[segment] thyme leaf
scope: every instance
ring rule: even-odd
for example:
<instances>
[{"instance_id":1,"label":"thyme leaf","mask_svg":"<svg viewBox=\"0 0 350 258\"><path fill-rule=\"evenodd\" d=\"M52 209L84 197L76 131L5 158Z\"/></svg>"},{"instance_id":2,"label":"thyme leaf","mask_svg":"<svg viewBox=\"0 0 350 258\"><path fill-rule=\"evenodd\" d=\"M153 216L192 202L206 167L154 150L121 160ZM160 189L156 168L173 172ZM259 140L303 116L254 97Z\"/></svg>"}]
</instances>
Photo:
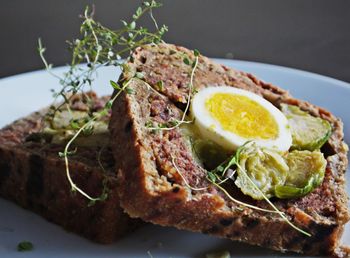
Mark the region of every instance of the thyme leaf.
<instances>
[{"instance_id":1,"label":"thyme leaf","mask_svg":"<svg viewBox=\"0 0 350 258\"><path fill-rule=\"evenodd\" d=\"M19 243L18 243L17 247L17 251L21 252L30 251L34 248L33 244L31 242L27 241L23 241Z\"/></svg>"}]
</instances>

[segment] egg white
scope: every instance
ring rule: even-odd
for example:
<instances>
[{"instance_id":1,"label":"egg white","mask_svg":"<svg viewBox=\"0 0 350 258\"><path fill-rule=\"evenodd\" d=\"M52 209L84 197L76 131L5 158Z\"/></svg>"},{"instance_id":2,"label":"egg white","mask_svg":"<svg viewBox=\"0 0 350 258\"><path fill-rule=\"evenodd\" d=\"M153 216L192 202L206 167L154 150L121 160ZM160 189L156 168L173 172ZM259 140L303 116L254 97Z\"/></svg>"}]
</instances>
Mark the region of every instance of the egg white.
<instances>
[{"instance_id":1,"label":"egg white","mask_svg":"<svg viewBox=\"0 0 350 258\"><path fill-rule=\"evenodd\" d=\"M279 109L263 98L258 95L248 91L227 86L210 86L199 91L193 98L191 105L191 113L194 118L194 122L197 127L204 138L207 138L215 142L228 150L235 150L248 141L252 140L259 146L284 152L288 150L292 143L292 138L290 129L287 118L285 116ZM206 100L217 93L225 93L244 96L256 102L266 109L275 120L278 127L278 136L274 139L262 139L246 138L231 132L224 130L219 122L214 118L212 116L206 106Z\"/></svg>"}]
</instances>

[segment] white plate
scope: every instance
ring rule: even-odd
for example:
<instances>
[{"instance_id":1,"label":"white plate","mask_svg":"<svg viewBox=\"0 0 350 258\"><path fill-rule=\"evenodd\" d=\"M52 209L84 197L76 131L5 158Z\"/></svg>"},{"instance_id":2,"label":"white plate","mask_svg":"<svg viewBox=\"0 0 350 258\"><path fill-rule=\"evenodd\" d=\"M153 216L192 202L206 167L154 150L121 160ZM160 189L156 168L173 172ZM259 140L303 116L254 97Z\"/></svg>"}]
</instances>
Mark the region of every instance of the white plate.
<instances>
[{"instance_id":1,"label":"white plate","mask_svg":"<svg viewBox=\"0 0 350 258\"><path fill-rule=\"evenodd\" d=\"M92 243L76 235L68 233L59 227L46 221L35 214L20 208L10 202L0 199L0 257L82 257L150 257L148 250L154 258L167 257L203 257L206 252L218 250L229 250L234 257L248 256L255 257L296 257L292 254L283 255L264 249L250 246L196 233L192 233L169 228L163 228L158 226L148 225L129 235L113 245L105 246ZM311 73L283 67L252 62L225 60L220 59L216 61L232 67L250 72L264 80L280 86L290 91L295 97L309 101L315 104L326 108L342 119L345 125L345 140L350 143L350 114L349 116L350 84L327 77ZM0 127L20 117L49 104L52 99L49 89L59 87L57 80L44 71L38 71L14 76L0 80ZM117 80L119 73L112 68L107 68L100 71L96 81L95 88L99 94L110 94L109 80ZM31 241L35 247L33 251L21 253L16 251L17 244L24 240ZM346 244L350 245L350 229L348 226L343 239ZM67 68L56 68L56 73L61 73ZM348 170L347 177L349 183L350 180Z\"/></svg>"}]
</instances>

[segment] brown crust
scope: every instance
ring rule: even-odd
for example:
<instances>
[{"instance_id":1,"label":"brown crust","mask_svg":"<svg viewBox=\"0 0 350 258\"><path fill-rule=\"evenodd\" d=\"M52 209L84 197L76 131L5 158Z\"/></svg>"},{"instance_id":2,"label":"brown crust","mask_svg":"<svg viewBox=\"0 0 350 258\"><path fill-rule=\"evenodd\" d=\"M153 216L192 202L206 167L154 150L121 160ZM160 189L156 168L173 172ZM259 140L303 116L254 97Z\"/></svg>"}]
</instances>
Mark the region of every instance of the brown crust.
<instances>
[{"instance_id":1,"label":"brown crust","mask_svg":"<svg viewBox=\"0 0 350 258\"><path fill-rule=\"evenodd\" d=\"M26 137L32 133L40 132L43 124L42 119L44 111L40 111L19 120L0 130L0 196L15 202L24 208L34 211L48 220L61 226L67 230L78 234L96 242L107 244L111 243L135 227L137 221L130 219L119 206L119 198L116 191L117 181L113 172L114 162L110 150L104 150L103 155L103 161L106 171L106 175L97 164L96 155L99 150L92 148L79 149L78 153L70 160L70 168L74 182L92 196L98 196L103 188L103 180L107 177L109 192L107 200L103 202L98 202L92 206L88 206L88 200L79 194L72 195L65 173L65 165L63 159L58 157L58 152L62 150L63 146L38 143L25 141Z\"/></svg>"},{"instance_id":2,"label":"brown crust","mask_svg":"<svg viewBox=\"0 0 350 258\"><path fill-rule=\"evenodd\" d=\"M228 238L281 251L291 251L313 255L334 253L338 245L345 224L349 219L344 175L347 164L347 147L343 140L343 130L341 121L326 110L294 98L287 92L273 85L262 82L253 75L231 69L214 63L207 58L201 56L194 84L197 89L210 85L230 85L252 91L262 96L277 106L282 102L297 105L312 114L328 120L333 125L333 132L325 148L328 163L325 180L314 192L302 198L288 201L274 201L276 205L297 225L312 233L312 237L305 236L292 229L276 215L259 212L246 208L242 212L237 205L223 196L217 188L211 186L207 191L190 191L181 179L177 177L169 157L173 155L180 161L179 166L186 179L195 187L208 186L204 175L196 165L188 150L184 149L181 134L178 129L169 132L153 133L144 126L148 120L164 122L169 119L168 115L178 118L180 105L187 102L187 86L189 79L189 67L183 64L182 59L185 54L191 61L195 58L190 51L184 48L166 44L155 46L145 46L137 49L128 63L130 70L122 76L122 80L131 78L136 71L144 74L144 80L160 92L162 96L149 89L144 82L135 79L129 86L135 89L134 94L122 94L114 104L110 126L114 155L119 167L118 176L120 183L119 192L122 206L129 215L157 224L210 234ZM267 207L262 201L253 204L263 207ZM156 83L163 80L163 86L160 90ZM117 148L124 145L123 149Z\"/></svg>"}]
</instances>

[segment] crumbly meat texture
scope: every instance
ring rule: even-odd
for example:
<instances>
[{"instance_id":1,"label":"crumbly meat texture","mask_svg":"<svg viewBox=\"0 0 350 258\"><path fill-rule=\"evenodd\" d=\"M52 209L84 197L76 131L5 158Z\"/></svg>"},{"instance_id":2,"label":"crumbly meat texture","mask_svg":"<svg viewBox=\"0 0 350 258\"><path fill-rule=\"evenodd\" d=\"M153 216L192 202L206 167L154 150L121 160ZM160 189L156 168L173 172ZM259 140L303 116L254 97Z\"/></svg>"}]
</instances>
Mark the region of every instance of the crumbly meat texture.
<instances>
[{"instance_id":1,"label":"crumbly meat texture","mask_svg":"<svg viewBox=\"0 0 350 258\"><path fill-rule=\"evenodd\" d=\"M121 205L130 216L164 226L172 226L182 229L206 233L282 251L290 251L312 255L325 254L335 255L344 226L349 219L349 212L347 206L348 197L345 191L345 173L347 165L347 146L343 140L343 126L341 121L329 112L304 101L295 99L287 92L273 85L261 81L252 75L217 64L205 57L200 56L198 67L195 72L194 87L200 89L209 85L228 85L253 92L263 97L278 107L282 103L296 105L315 116L328 120L333 128L332 135L322 149L327 159L326 175L322 184L311 193L301 198L288 200L273 200L274 204L287 215L288 219L301 228L311 233L311 237L306 236L293 229L276 214L262 212L239 206L206 180L206 171L199 166L179 129L154 131L147 128L154 123L165 123L180 118L188 97L188 89L191 67L183 62L184 57L194 61L192 52L182 47L166 44L144 46L135 50L120 80L124 81L133 77L136 72L144 73L143 80L133 79L129 86L133 90L132 94L122 93L113 106L110 128L112 136L112 148L115 158L118 162L118 179L120 183L118 190L121 200ZM244 196L233 185L226 188L232 190L231 194L236 198L263 208L271 208L263 201L256 201ZM207 187L205 191L194 191L189 189L176 169L175 165L189 184L196 188Z\"/></svg>"},{"instance_id":2,"label":"crumbly meat texture","mask_svg":"<svg viewBox=\"0 0 350 258\"><path fill-rule=\"evenodd\" d=\"M109 148L103 148L100 159L105 171L102 170L98 163L97 158L100 149L91 147L79 147L77 154L70 157L70 169L73 181L91 196L99 196L104 186L104 179L109 190L107 200L91 206L86 198L77 193L73 194L66 176L64 159L58 157L58 152L63 151L64 145L56 145L26 140L28 136L42 131L43 125L43 119L46 109L20 119L0 130L0 196L14 202L27 209L34 211L48 220L61 226L67 230L78 234L96 242L107 244L111 243L135 227L139 222L131 218L123 212L119 205L119 198L116 190L117 186L117 180L114 172L114 160ZM94 98L95 102L103 105L107 98ZM80 109L84 108L83 104L77 100L74 109Z\"/></svg>"}]
</instances>

